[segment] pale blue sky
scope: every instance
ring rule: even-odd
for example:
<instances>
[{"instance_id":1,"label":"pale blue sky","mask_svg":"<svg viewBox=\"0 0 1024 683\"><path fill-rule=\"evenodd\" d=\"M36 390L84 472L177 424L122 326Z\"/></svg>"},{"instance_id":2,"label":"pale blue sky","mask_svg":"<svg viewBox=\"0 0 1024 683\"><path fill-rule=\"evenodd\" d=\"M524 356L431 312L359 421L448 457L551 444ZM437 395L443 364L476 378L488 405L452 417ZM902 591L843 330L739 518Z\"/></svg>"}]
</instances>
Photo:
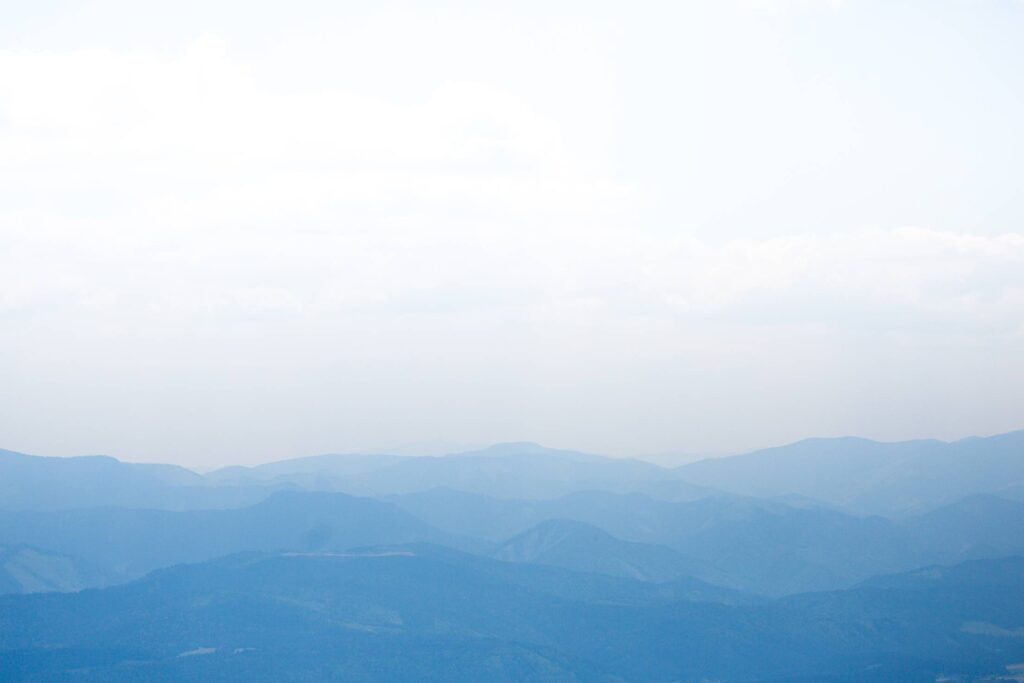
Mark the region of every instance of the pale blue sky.
<instances>
[{"instance_id":1,"label":"pale blue sky","mask_svg":"<svg viewBox=\"0 0 1024 683\"><path fill-rule=\"evenodd\" d=\"M1024 428L1024 48L1024 1L733 0L679 3L204 3L8 2L0 17L0 447L50 454L95 452L203 466L439 440L478 443L523 439L614 454L732 451L815 435L952 438Z\"/></svg>"}]
</instances>

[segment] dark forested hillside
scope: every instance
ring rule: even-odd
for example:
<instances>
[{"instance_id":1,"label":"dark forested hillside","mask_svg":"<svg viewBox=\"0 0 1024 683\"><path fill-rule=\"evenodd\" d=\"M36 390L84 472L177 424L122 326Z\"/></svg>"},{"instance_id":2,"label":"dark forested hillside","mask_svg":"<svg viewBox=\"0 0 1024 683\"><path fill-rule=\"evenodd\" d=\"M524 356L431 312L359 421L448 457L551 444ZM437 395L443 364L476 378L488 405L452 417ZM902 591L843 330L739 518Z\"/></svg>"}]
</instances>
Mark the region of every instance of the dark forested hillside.
<instances>
[{"instance_id":1,"label":"dark forested hillside","mask_svg":"<svg viewBox=\"0 0 1024 683\"><path fill-rule=\"evenodd\" d=\"M8 678L52 678L87 675L91 680L172 678L277 680L288 678L367 680L488 680L699 681L840 680L909 681L952 675L1000 674L1024 658L1024 558L985 561L879 579L848 591L811 594L765 604L735 605L682 601L670 592L650 594L641 583L621 580L608 593L564 591L533 568L516 578L509 565L416 546L340 554L247 555L166 570L128 586L73 594L11 596L0 599L0 653Z\"/></svg>"}]
</instances>

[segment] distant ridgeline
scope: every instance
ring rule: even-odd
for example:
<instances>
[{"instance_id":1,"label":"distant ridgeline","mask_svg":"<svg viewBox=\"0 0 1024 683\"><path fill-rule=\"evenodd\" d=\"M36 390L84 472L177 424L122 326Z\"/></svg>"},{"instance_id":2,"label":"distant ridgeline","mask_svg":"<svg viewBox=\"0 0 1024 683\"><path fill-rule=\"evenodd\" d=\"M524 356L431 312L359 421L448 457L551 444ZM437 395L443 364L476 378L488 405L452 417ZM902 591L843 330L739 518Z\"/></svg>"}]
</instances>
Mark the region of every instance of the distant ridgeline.
<instances>
[{"instance_id":1,"label":"distant ridgeline","mask_svg":"<svg viewBox=\"0 0 1024 683\"><path fill-rule=\"evenodd\" d=\"M0 450L0 680L785 681L998 681L1024 676L1024 432L954 442L879 443L860 439L821 439L673 468L518 443L441 457L325 455L200 474L176 466L132 464L101 456L44 458Z\"/></svg>"}]
</instances>

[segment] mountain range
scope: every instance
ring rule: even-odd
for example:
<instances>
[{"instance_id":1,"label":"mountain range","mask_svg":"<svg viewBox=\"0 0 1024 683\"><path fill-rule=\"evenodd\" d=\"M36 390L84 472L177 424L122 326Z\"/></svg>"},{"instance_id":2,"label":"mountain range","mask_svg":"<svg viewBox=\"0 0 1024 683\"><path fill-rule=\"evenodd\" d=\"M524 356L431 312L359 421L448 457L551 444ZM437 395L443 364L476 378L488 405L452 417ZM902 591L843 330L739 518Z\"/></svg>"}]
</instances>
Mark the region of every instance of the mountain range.
<instances>
[{"instance_id":1,"label":"mountain range","mask_svg":"<svg viewBox=\"0 0 1024 683\"><path fill-rule=\"evenodd\" d=\"M736 681L1016 681L1024 665L1024 432L953 442L878 443L861 439L818 439L675 467L514 442L447 456L331 454L200 473L176 466L126 463L102 455L52 459L0 450L0 680L255 680Z\"/></svg>"},{"instance_id":2,"label":"mountain range","mask_svg":"<svg viewBox=\"0 0 1024 683\"><path fill-rule=\"evenodd\" d=\"M233 466L202 475L178 466L126 463L104 456L40 457L0 450L0 509L71 509L101 505L171 509L198 509L238 507L257 502L275 490L290 489L335 491L370 497L410 494L440 487L502 499L546 500L581 491L645 494L661 500L690 501L723 493L840 509L856 514L877 514L891 517L923 512L979 493L1024 501L1024 430L986 438L975 437L951 443L932 441L885 443L855 438L813 439L736 456L713 458L671 469L648 462L545 448L531 443L501 444L477 451L441 456L404 456L380 454L321 455L249 467Z\"/></svg>"}]
</instances>

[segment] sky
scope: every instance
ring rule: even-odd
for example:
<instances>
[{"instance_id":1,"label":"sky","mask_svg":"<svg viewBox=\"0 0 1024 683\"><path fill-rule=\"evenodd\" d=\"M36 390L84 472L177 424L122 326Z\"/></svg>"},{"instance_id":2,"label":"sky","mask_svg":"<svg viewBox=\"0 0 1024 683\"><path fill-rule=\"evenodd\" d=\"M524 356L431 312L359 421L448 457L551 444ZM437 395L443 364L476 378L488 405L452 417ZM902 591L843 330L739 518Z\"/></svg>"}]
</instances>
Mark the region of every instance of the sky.
<instances>
[{"instance_id":1,"label":"sky","mask_svg":"<svg viewBox=\"0 0 1024 683\"><path fill-rule=\"evenodd\" d=\"M0 5L0 448L47 455L106 453L126 460L174 462L201 468L330 452L435 449L516 440L623 456L730 453L815 436L856 435L885 440L994 434L1024 427L1024 7L1022 0L720 0L681 2L321 2L43 0Z\"/></svg>"}]
</instances>

